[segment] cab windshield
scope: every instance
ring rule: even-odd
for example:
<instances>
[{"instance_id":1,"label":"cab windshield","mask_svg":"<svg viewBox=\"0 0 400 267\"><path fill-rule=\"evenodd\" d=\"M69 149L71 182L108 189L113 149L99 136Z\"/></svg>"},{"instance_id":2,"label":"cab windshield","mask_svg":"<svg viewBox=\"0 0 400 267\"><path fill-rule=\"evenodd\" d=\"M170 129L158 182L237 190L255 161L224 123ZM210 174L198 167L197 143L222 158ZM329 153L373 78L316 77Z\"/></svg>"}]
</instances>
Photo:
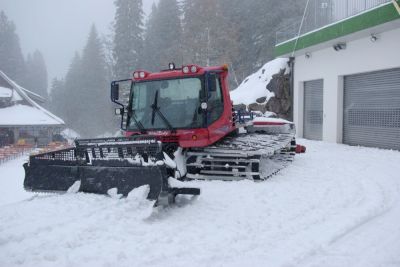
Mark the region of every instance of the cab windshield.
<instances>
[{"instance_id":1,"label":"cab windshield","mask_svg":"<svg viewBox=\"0 0 400 267\"><path fill-rule=\"evenodd\" d=\"M183 128L200 128L202 125L202 115L200 106L201 102L200 100L203 91L201 78L181 78L156 81L150 81L134 83L131 92L131 115L128 122L128 128L131 130L139 130L137 123L142 125L147 130L156 130L168 129L168 122L174 129ZM155 112L157 107L160 112ZM166 120L161 119L163 115Z\"/></svg>"}]
</instances>

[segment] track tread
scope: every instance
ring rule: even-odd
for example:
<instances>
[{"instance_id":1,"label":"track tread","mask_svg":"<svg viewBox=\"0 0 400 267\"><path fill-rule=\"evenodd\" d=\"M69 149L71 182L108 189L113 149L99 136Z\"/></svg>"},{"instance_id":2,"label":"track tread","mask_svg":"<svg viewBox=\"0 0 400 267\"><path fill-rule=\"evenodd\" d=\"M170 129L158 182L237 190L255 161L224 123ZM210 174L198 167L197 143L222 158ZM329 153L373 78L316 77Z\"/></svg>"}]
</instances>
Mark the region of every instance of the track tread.
<instances>
[{"instance_id":1,"label":"track tread","mask_svg":"<svg viewBox=\"0 0 400 267\"><path fill-rule=\"evenodd\" d=\"M219 176L223 176L220 180L229 180L229 175L232 180L242 179L263 180L272 176L288 165L294 158L294 153L291 152L291 147L295 141L294 137L294 133L286 134L270 134L252 133L250 134L240 134L236 136L229 136L209 147L191 149L188 153L189 156L196 157L196 163L190 163L187 165L195 168L188 168L189 177L199 177L196 179L215 180ZM223 170L220 162L225 162L230 166ZM268 170L260 171L260 166L264 166L269 164ZM218 164L213 165L210 159L214 159ZM190 170L195 170L195 172L190 172Z\"/></svg>"}]
</instances>

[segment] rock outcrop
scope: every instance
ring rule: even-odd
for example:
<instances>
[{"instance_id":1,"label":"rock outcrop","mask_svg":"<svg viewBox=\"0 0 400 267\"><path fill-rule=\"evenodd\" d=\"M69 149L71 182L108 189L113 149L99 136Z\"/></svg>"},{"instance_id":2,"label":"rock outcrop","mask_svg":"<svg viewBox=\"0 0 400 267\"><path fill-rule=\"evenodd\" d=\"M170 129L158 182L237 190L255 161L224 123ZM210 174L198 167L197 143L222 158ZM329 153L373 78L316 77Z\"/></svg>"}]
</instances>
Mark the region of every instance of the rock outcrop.
<instances>
[{"instance_id":1,"label":"rock outcrop","mask_svg":"<svg viewBox=\"0 0 400 267\"><path fill-rule=\"evenodd\" d=\"M290 74L285 73L285 69L281 69L279 73L273 75L271 80L266 87L269 91L274 93L275 96L270 98L266 103L266 97L262 97L257 99L255 103L248 105L248 110L253 111L259 111L265 113L266 111L270 111L276 113L279 118L290 119L291 110L292 106L290 92Z\"/></svg>"}]
</instances>

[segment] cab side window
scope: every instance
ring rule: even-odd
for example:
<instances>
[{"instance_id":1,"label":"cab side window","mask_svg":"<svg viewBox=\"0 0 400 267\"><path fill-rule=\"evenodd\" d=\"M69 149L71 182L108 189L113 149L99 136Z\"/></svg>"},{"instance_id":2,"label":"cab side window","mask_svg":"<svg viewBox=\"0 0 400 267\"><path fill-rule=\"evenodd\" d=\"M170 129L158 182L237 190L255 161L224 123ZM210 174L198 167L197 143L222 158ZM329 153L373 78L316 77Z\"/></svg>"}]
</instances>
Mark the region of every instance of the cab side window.
<instances>
[{"instance_id":1,"label":"cab side window","mask_svg":"<svg viewBox=\"0 0 400 267\"><path fill-rule=\"evenodd\" d=\"M209 77L208 100L208 120L209 124L210 124L214 122L220 118L223 112L223 97L222 92L221 83L219 75L210 75Z\"/></svg>"}]
</instances>

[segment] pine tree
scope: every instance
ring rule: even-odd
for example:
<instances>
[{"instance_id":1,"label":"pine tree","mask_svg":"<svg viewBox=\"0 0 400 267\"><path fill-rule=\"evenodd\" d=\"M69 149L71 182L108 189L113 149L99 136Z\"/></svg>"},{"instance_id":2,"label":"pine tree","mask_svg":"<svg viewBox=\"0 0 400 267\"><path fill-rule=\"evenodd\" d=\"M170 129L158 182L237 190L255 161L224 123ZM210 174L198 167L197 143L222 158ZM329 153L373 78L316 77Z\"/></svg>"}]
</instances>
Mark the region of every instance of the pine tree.
<instances>
[{"instance_id":1,"label":"pine tree","mask_svg":"<svg viewBox=\"0 0 400 267\"><path fill-rule=\"evenodd\" d=\"M5 73L12 79L20 83L22 83L24 79L25 69L25 64L23 56L21 50L18 36L15 32L16 28L13 22L9 21L7 17L2 10L0 13L0 69Z\"/></svg>"},{"instance_id":2,"label":"pine tree","mask_svg":"<svg viewBox=\"0 0 400 267\"><path fill-rule=\"evenodd\" d=\"M77 122L77 128L83 137L84 136L90 137L102 134L106 131L112 131L117 129L111 129L112 121L113 121L111 108L112 108L111 102L109 99L109 77L107 77L106 63L103 52L103 47L95 27L93 24L87 42L82 54L81 63L82 70L79 90L79 99L83 100L77 108L80 112L80 116L82 119Z\"/></svg>"},{"instance_id":3,"label":"pine tree","mask_svg":"<svg viewBox=\"0 0 400 267\"><path fill-rule=\"evenodd\" d=\"M95 26L93 25L91 29L81 57L77 52L72 60L66 76L64 80L54 79L52 83L51 96L51 110L61 117L69 127L76 131L83 137L95 137L106 132L113 133L118 130L112 110L112 104L109 98L110 91L109 84L110 79L109 72L106 65L106 61L104 53L104 44L99 37Z\"/></svg>"},{"instance_id":4,"label":"pine tree","mask_svg":"<svg viewBox=\"0 0 400 267\"><path fill-rule=\"evenodd\" d=\"M49 97L48 96L47 87L48 89L48 81L47 70L46 66L45 61L40 51L36 50L32 55L28 54L26 62L26 76L24 84L26 88L40 95L45 98Z\"/></svg>"},{"instance_id":5,"label":"pine tree","mask_svg":"<svg viewBox=\"0 0 400 267\"><path fill-rule=\"evenodd\" d=\"M247 1L235 0L218 0L224 8L226 16L229 18L232 27L236 29L238 49L237 57L234 58L233 63L239 81L257 69L266 62L274 58L275 36L277 30L283 25L289 24L300 19L304 8L305 0L273 1L275 0L251 0Z\"/></svg>"},{"instance_id":6,"label":"pine tree","mask_svg":"<svg viewBox=\"0 0 400 267\"><path fill-rule=\"evenodd\" d=\"M54 114L55 114L61 118L65 118L67 113L67 108L66 97L67 97L65 89L65 81L62 79L53 78L51 85L49 108Z\"/></svg>"},{"instance_id":7,"label":"pine tree","mask_svg":"<svg viewBox=\"0 0 400 267\"><path fill-rule=\"evenodd\" d=\"M139 67L149 70L157 69L158 60L157 59L159 54L155 53L159 46L158 44L160 41L155 31L156 30L155 26L157 13L157 4L153 3L151 12L148 18L146 25L146 29L144 41L144 47L141 61L143 65Z\"/></svg>"},{"instance_id":8,"label":"pine tree","mask_svg":"<svg viewBox=\"0 0 400 267\"><path fill-rule=\"evenodd\" d=\"M114 45L113 54L115 62L115 68L114 72L117 79L120 79L130 77L133 71L140 66L140 57L143 50L143 18L144 16L142 8L142 0L115 0L116 11L114 29Z\"/></svg>"},{"instance_id":9,"label":"pine tree","mask_svg":"<svg viewBox=\"0 0 400 267\"><path fill-rule=\"evenodd\" d=\"M64 87L64 92L59 94L63 101L59 101L65 104L65 109L61 108L62 112L60 114L65 121L68 126L77 131L78 131L78 123L81 118L82 120L82 105L87 102L82 101L81 94L81 84L83 68L82 67L82 62L80 54L76 52L72 60L69 68L65 78ZM52 102L55 101L53 105L57 105L57 101L52 98Z\"/></svg>"},{"instance_id":10,"label":"pine tree","mask_svg":"<svg viewBox=\"0 0 400 267\"><path fill-rule=\"evenodd\" d=\"M182 64L183 53L182 50L182 32L180 16L182 15L178 4L176 0L160 0L160 1L157 7L153 6L153 11L148 21L145 41L144 60L146 69L156 71L167 67L169 62L173 62L178 66Z\"/></svg>"},{"instance_id":11,"label":"pine tree","mask_svg":"<svg viewBox=\"0 0 400 267\"><path fill-rule=\"evenodd\" d=\"M223 2L219 0L186 0L184 3L184 18L183 22L184 28L184 41L185 63L194 63L205 66L216 65L220 65L227 63L231 68L231 78L236 78L234 66L239 53L238 46L238 35L237 28L229 17L228 8L225 7Z\"/></svg>"},{"instance_id":12,"label":"pine tree","mask_svg":"<svg viewBox=\"0 0 400 267\"><path fill-rule=\"evenodd\" d=\"M217 2L212 0L186 0L184 7L185 14L183 23L184 25L184 41L185 61L188 63L195 63L204 66L209 66L211 64L211 57L215 54L214 47L214 34L216 27Z\"/></svg>"}]
</instances>

